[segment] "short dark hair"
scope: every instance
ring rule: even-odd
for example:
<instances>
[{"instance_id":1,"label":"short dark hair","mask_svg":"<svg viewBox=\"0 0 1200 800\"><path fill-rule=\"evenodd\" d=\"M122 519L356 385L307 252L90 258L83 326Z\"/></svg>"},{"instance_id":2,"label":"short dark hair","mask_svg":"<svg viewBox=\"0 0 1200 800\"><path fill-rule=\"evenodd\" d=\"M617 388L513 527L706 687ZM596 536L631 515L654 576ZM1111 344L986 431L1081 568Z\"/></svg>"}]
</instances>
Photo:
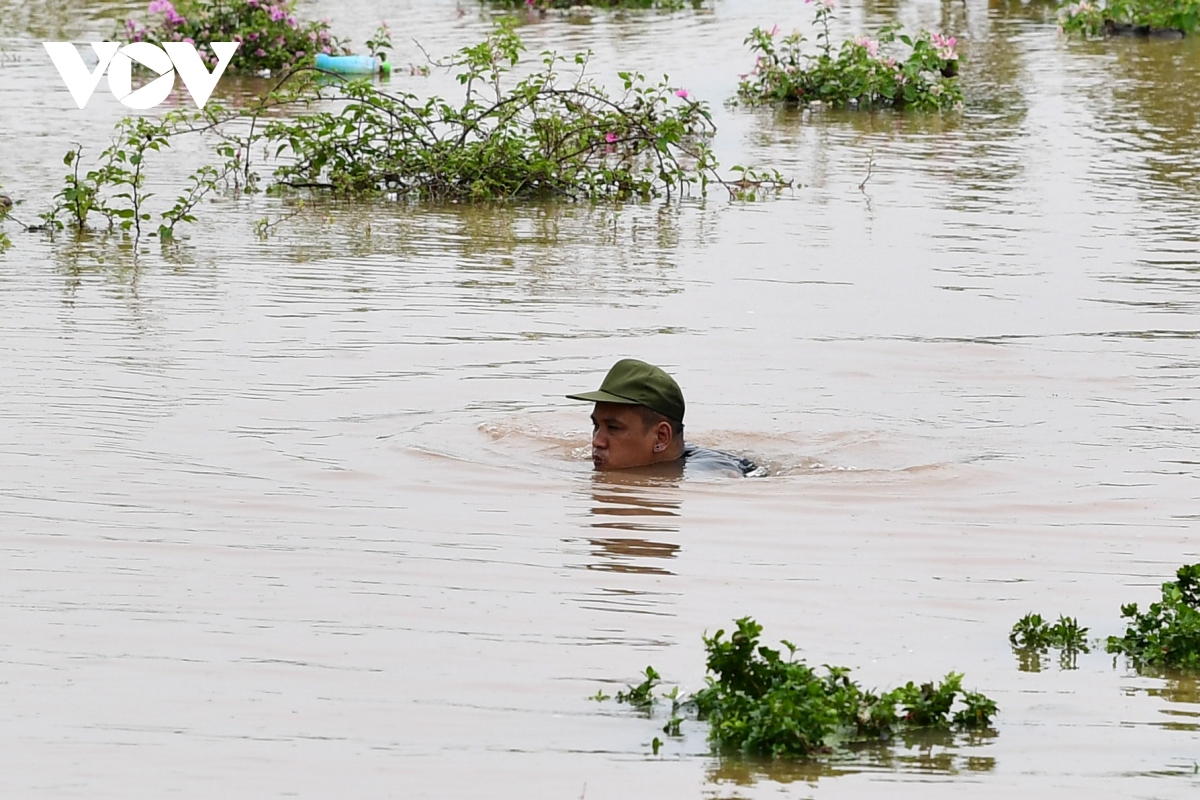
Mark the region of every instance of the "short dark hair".
<instances>
[{"instance_id":1,"label":"short dark hair","mask_svg":"<svg viewBox=\"0 0 1200 800\"><path fill-rule=\"evenodd\" d=\"M682 438L684 426L681 421L675 420L668 417L645 406L640 405L636 407L647 430L658 425L661 422L668 422L670 426L673 438Z\"/></svg>"}]
</instances>

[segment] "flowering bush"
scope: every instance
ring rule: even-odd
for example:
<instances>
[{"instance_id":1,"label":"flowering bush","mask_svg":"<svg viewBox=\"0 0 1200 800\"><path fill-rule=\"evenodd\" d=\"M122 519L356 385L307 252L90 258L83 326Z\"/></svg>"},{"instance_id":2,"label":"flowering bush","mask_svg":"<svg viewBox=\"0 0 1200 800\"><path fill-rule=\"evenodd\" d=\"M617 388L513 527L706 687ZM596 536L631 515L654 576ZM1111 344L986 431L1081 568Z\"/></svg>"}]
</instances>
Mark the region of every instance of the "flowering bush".
<instances>
[{"instance_id":1,"label":"flowering bush","mask_svg":"<svg viewBox=\"0 0 1200 800\"><path fill-rule=\"evenodd\" d=\"M618 72L624 90L611 93L585 75L590 54L581 53L569 58L545 52L541 68L515 82L510 74L526 49L510 23L503 23L483 43L463 48L443 66L456 69L466 95L457 103L437 97L426 99L402 92L381 93L364 80L316 86L320 97L337 101L338 110L303 113L293 120L274 120L256 134L269 151L285 156L274 174L279 185L361 195L384 194L411 199L473 201L559 197L582 199L667 197L719 180L709 144L714 128L707 107L665 80L652 83L636 72ZM297 97L307 104L314 97L302 90ZM248 139L244 151L258 150Z\"/></svg>"},{"instance_id":2,"label":"flowering bush","mask_svg":"<svg viewBox=\"0 0 1200 800\"><path fill-rule=\"evenodd\" d=\"M739 96L750 102L784 102L805 105L818 101L833 106L881 107L886 106L936 110L952 109L962 104L962 95L957 81L958 57L955 38L923 30L914 37L902 33L899 26L885 27L876 39L859 37L843 42L835 53L831 42L828 25L834 8L834 0L818 0L816 7L819 49L816 54L803 52L804 37L798 32L781 37L777 26L768 32L756 27L745 41L757 55L755 67L739 84ZM909 51L904 59L888 53L897 40L907 46Z\"/></svg>"},{"instance_id":3,"label":"flowering bush","mask_svg":"<svg viewBox=\"0 0 1200 800\"><path fill-rule=\"evenodd\" d=\"M1107 0L1102 4L1081 0L1077 2L1064 2L1059 5L1058 13L1060 23L1064 31L1077 32L1086 35L1125 33L1148 35L1161 31L1195 32L1200 26L1200 0Z\"/></svg>"},{"instance_id":4,"label":"flowering bush","mask_svg":"<svg viewBox=\"0 0 1200 800\"><path fill-rule=\"evenodd\" d=\"M301 21L294 13L294 0L180 0L178 6L170 0L151 0L147 11L153 19L146 26L132 19L125 21L125 34L129 41L148 41L155 44L173 41L184 41L195 45L202 58L211 65L217 65L217 59L208 46L211 41L232 41L241 43L228 67L234 71L283 70L312 59L317 53L347 53L342 43L330 33L328 21Z\"/></svg>"},{"instance_id":5,"label":"flowering bush","mask_svg":"<svg viewBox=\"0 0 1200 800\"><path fill-rule=\"evenodd\" d=\"M655 8L667 10L678 10L687 7L699 8L705 4L707 0L484 0L494 5L516 8L524 6L533 9L566 9L582 6L592 6L610 8Z\"/></svg>"}]
</instances>

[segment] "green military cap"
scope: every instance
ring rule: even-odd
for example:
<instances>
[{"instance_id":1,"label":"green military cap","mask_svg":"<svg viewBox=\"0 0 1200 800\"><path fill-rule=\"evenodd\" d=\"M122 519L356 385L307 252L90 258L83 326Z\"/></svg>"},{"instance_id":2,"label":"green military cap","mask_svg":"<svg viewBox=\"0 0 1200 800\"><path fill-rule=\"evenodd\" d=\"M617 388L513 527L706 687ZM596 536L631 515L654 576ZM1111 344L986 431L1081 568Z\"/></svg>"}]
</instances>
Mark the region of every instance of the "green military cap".
<instances>
[{"instance_id":1,"label":"green military cap","mask_svg":"<svg viewBox=\"0 0 1200 800\"><path fill-rule=\"evenodd\" d=\"M681 389L675 380L659 367L634 359L621 359L609 370L598 391L567 395L571 399L594 402L606 402L644 406L670 419L683 423L685 403Z\"/></svg>"}]
</instances>

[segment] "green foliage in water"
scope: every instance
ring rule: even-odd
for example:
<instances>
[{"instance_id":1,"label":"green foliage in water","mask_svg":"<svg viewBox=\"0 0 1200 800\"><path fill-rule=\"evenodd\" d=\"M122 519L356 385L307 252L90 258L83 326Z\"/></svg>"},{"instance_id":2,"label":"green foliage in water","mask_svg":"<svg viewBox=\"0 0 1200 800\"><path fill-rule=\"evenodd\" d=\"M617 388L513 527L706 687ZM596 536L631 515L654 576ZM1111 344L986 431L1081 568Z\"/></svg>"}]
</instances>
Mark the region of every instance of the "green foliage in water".
<instances>
[{"instance_id":1,"label":"green foliage in water","mask_svg":"<svg viewBox=\"0 0 1200 800\"><path fill-rule=\"evenodd\" d=\"M63 162L70 169L51 207L40 215L42 222L39 228L51 231L70 229L78 233L91 229L93 216L100 218L104 229L132 235L135 240L151 231L165 240L173 238L177 224L196 220L192 212L202 199L216 188L221 175L215 167L204 165L190 175L184 190L171 207L159 213L157 230L150 231L154 217L149 208L149 201L155 195L147 191L147 158L169 147L174 126L182 116L170 113L160 119L145 117L127 117L118 123L112 141L90 168L85 165L82 145L76 145L64 155Z\"/></svg>"},{"instance_id":2,"label":"green foliage in water","mask_svg":"<svg viewBox=\"0 0 1200 800\"><path fill-rule=\"evenodd\" d=\"M1056 623L1050 624L1040 614L1028 613L1014 624L1009 636L1010 643L1020 658L1022 671L1039 672L1043 665L1043 659L1051 648L1058 649L1060 666L1064 669L1075 669L1078 654L1090 652L1087 642L1088 628L1080 626L1076 618L1060 615Z\"/></svg>"},{"instance_id":3,"label":"green foliage in water","mask_svg":"<svg viewBox=\"0 0 1200 800\"><path fill-rule=\"evenodd\" d=\"M884 27L876 39L861 37L845 41L835 51L828 28L833 6L816 3L818 52L804 52L805 37L797 31L781 37L777 27L767 31L756 27L745 41L756 55L755 67L740 81L738 97L750 103L777 102L806 105L818 102L835 107L879 108L888 107L927 110L948 110L961 106L962 96L957 77L959 59L954 38L923 30L915 36L904 34L899 26ZM906 46L907 52L894 53L896 41Z\"/></svg>"},{"instance_id":4,"label":"green foliage in water","mask_svg":"<svg viewBox=\"0 0 1200 800\"><path fill-rule=\"evenodd\" d=\"M1107 639L1107 652L1127 655L1135 664L1179 668L1191 670L1200 669L1200 564L1180 566L1176 574L1176 580L1162 584L1160 601L1153 603L1143 614L1136 603L1121 606L1122 617L1129 620L1125 634L1121 637L1112 636Z\"/></svg>"},{"instance_id":5,"label":"green foliage in water","mask_svg":"<svg viewBox=\"0 0 1200 800\"><path fill-rule=\"evenodd\" d=\"M482 0L487 4L504 8L557 9L561 10L587 6L603 8L642 9L651 8L663 10L678 10L686 8L700 8L707 4L709 0Z\"/></svg>"},{"instance_id":6,"label":"green foliage in water","mask_svg":"<svg viewBox=\"0 0 1200 800\"><path fill-rule=\"evenodd\" d=\"M461 49L444 67L454 68L465 91L460 102L378 90L366 80L316 85L317 97L337 102L337 110L316 111L268 123L260 136L275 154L287 156L274 175L281 185L363 195L377 193L422 200L484 201L546 197L581 199L642 199L685 192L695 185L702 193L710 180L719 180L709 142L715 130L707 107L667 80L651 81L638 72L619 72L621 90L613 94L586 75L590 54L580 53L571 58L544 52L540 68L515 83L508 78L526 48L509 23L504 22L481 43Z\"/></svg>"},{"instance_id":7,"label":"green foliage in water","mask_svg":"<svg viewBox=\"0 0 1200 800\"><path fill-rule=\"evenodd\" d=\"M727 638L723 629L703 638L707 654L707 686L682 703L676 693L666 696L672 700L672 717L663 731L677 736L681 720L676 713L684 706L694 708L698 718L710 723L710 739L718 750L775 756L800 756L829 750L832 744L884 738L903 730L986 728L997 711L996 703L980 693L962 691L962 674L952 673L938 683L910 683L877 695L850 679L848 668L826 666L821 674L795 658L796 647L784 640L788 655L759 643L762 627L749 617L736 620L737 629ZM646 681L617 697L644 709L651 705L659 674L648 667Z\"/></svg>"},{"instance_id":8,"label":"green foliage in water","mask_svg":"<svg viewBox=\"0 0 1200 800\"><path fill-rule=\"evenodd\" d=\"M13 204L12 200L6 195L0 192L0 224L8 218ZM7 233L0 231L0 254L11 247L11 240Z\"/></svg>"},{"instance_id":9,"label":"green foliage in water","mask_svg":"<svg viewBox=\"0 0 1200 800\"><path fill-rule=\"evenodd\" d=\"M651 666L647 666L644 673L646 677L642 682L635 686L628 686L626 691L618 692L614 698L619 702L626 703L639 708L649 708L656 702L653 691L659 684L662 676Z\"/></svg>"},{"instance_id":10,"label":"green foliage in water","mask_svg":"<svg viewBox=\"0 0 1200 800\"><path fill-rule=\"evenodd\" d=\"M1079 2L1062 2L1058 8L1058 17L1063 30L1090 36L1125 34L1149 36L1172 32L1191 33L1200 28L1200 0L1106 0L1094 2L1083 0Z\"/></svg>"},{"instance_id":11,"label":"green foliage in water","mask_svg":"<svg viewBox=\"0 0 1200 800\"><path fill-rule=\"evenodd\" d=\"M167 0L153 0L148 7L149 22L145 24L129 19L120 35L128 41L147 41L157 45L164 42L193 41L201 57L211 66L217 65L217 58L208 45L213 41L241 42L229 65L229 70L252 72L264 70L278 71L311 61L317 53L348 53L342 42L331 33L328 20L306 21L296 16L294 0L179 0L178 4Z\"/></svg>"}]
</instances>

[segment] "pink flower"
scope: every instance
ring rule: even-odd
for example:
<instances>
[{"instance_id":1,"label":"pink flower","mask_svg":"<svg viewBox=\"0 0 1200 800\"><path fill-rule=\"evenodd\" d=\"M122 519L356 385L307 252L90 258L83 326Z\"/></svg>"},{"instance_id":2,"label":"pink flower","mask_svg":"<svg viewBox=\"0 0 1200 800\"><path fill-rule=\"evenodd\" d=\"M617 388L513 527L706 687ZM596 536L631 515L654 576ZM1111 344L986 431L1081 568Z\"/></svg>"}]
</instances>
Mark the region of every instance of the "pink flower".
<instances>
[{"instance_id":1,"label":"pink flower","mask_svg":"<svg viewBox=\"0 0 1200 800\"><path fill-rule=\"evenodd\" d=\"M939 33L931 33L931 42L938 51L939 58L949 61L957 58L955 47L957 42L956 37L947 37Z\"/></svg>"},{"instance_id":2,"label":"pink flower","mask_svg":"<svg viewBox=\"0 0 1200 800\"><path fill-rule=\"evenodd\" d=\"M680 89L675 92L675 96L685 100L689 99L689 92L685 89Z\"/></svg>"},{"instance_id":3,"label":"pink flower","mask_svg":"<svg viewBox=\"0 0 1200 800\"><path fill-rule=\"evenodd\" d=\"M269 17L271 21L276 22L282 21L286 18L287 14L286 10L278 7L272 6L268 11Z\"/></svg>"},{"instance_id":4,"label":"pink flower","mask_svg":"<svg viewBox=\"0 0 1200 800\"><path fill-rule=\"evenodd\" d=\"M618 138L616 134L610 132L605 134L605 141L610 144L615 143ZM532 0L529 1L532 3Z\"/></svg>"},{"instance_id":5,"label":"pink flower","mask_svg":"<svg viewBox=\"0 0 1200 800\"><path fill-rule=\"evenodd\" d=\"M779 27L776 23L768 34L769 37L775 37L779 32Z\"/></svg>"},{"instance_id":6,"label":"pink flower","mask_svg":"<svg viewBox=\"0 0 1200 800\"><path fill-rule=\"evenodd\" d=\"M255 52L255 57L262 58L266 56L266 52L263 48L258 48Z\"/></svg>"},{"instance_id":7,"label":"pink flower","mask_svg":"<svg viewBox=\"0 0 1200 800\"><path fill-rule=\"evenodd\" d=\"M854 38L853 43L858 46L863 47L871 58L877 58L878 54L879 42L866 37L860 37L862 36Z\"/></svg>"}]
</instances>

